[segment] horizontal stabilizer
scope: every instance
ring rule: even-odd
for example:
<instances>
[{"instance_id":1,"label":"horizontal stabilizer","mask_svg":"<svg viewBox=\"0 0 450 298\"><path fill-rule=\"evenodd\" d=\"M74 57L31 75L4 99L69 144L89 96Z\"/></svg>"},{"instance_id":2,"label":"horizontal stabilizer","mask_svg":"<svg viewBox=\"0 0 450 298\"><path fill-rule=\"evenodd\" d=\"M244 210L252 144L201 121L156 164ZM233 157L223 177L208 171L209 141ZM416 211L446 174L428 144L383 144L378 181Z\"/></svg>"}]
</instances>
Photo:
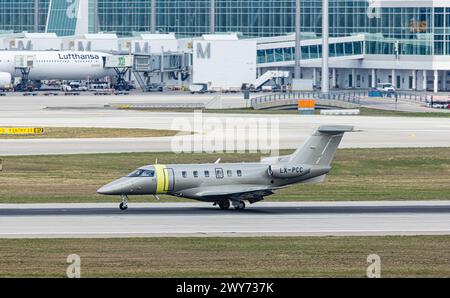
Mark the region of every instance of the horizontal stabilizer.
<instances>
[{"instance_id":1,"label":"horizontal stabilizer","mask_svg":"<svg viewBox=\"0 0 450 298\"><path fill-rule=\"evenodd\" d=\"M353 126L321 126L320 128L319 126L318 132L325 134L329 134L334 135L346 132L352 132L354 128Z\"/></svg>"}]
</instances>

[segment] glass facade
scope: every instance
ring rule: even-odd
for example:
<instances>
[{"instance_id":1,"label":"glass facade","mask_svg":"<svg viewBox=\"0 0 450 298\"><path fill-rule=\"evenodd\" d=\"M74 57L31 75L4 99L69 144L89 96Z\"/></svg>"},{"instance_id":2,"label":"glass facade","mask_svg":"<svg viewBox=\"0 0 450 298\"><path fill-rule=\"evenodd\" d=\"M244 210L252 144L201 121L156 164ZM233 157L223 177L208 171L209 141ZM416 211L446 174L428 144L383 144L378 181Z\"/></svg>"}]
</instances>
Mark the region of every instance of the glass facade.
<instances>
[{"instance_id":1,"label":"glass facade","mask_svg":"<svg viewBox=\"0 0 450 298\"><path fill-rule=\"evenodd\" d=\"M276 1L270 0L216 0L216 17L215 26L217 32L240 32L247 36L277 36L287 34L285 33L295 31L295 1L289 0L280 0Z\"/></svg>"},{"instance_id":2,"label":"glass facade","mask_svg":"<svg viewBox=\"0 0 450 298\"><path fill-rule=\"evenodd\" d=\"M105 32L115 32L119 35L129 35L135 31L145 32L146 31L150 31L151 13L151 0L97 0L98 4L98 16L99 30Z\"/></svg>"},{"instance_id":3,"label":"glass facade","mask_svg":"<svg viewBox=\"0 0 450 298\"><path fill-rule=\"evenodd\" d=\"M450 8L435 8L434 11L434 55L450 55Z\"/></svg>"},{"instance_id":4,"label":"glass facade","mask_svg":"<svg viewBox=\"0 0 450 298\"><path fill-rule=\"evenodd\" d=\"M74 35L76 27L77 22L78 10L78 0L60 1L54 1L54 0L50 2L50 13L48 18L48 22L47 31L50 32L55 33L60 36Z\"/></svg>"},{"instance_id":5,"label":"glass facade","mask_svg":"<svg viewBox=\"0 0 450 298\"><path fill-rule=\"evenodd\" d=\"M156 21L157 31L164 33L174 32L181 36L196 36L210 32L209 28L210 20L209 16L210 12L210 0L156 0Z\"/></svg>"},{"instance_id":6,"label":"glass facade","mask_svg":"<svg viewBox=\"0 0 450 298\"><path fill-rule=\"evenodd\" d=\"M372 18L365 29L367 33L366 50L367 54L412 55L430 55L433 51L433 33L432 8L382 8L380 18Z\"/></svg>"},{"instance_id":7,"label":"glass facade","mask_svg":"<svg viewBox=\"0 0 450 298\"><path fill-rule=\"evenodd\" d=\"M330 37L340 37L363 33L367 36L363 49L366 54L403 55L450 55L450 8L428 7L410 7L405 3L405 7L382 8L377 10L371 7L367 0L330 0ZM215 0L215 32L239 32L248 37L277 36L295 32L295 0ZM150 32L152 0L90 0L89 31L94 31L94 22L98 23L98 30L104 32L116 32L120 36L131 35L135 32ZM210 32L210 0L154 0L156 7L156 30L163 33L173 32L181 36L197 36ZM26 31L33 32L35 27L34 0L0 0L0 30ZM301 0L301 30L303 35L313 38L321 38L321 10L322 0ZM64 12L60 5L85 0L54 0L49 20L51 31L63 35L71 34L72 20L62 20ZM46 17L50 0L40 0L38 31L45 31ZM316 51L310 48L308 56L316 56ZM290 55L290 50L283 51L283 55ZM90 13L95 10L99 15Z\"/></svg>"},{"instance_id":8,"label":"glass facade","mask_svg":"<svg viewBox=\"0 0 450 298\"><path fill-rule=\"evenodd\" d=\"M283 62L289 62L294 60L295 56L295 47L288 47L286 48L281 48L261 50L257 50L257 63L260 64L264 63ZM363 55L363 41L356 41L354 42L330 43L329 52L329 57L339 57L346 56ZM322 57L322 48L321 44L317 45L301 46L302 60L311 59L317 59Z\"/></svg>"},{"instance_id":9,"label":"glass facade","mask_svg":"<svg viewBox=\"0 0 450 298\"><path fill-rule=\"evenodd\" d=\"M35 19L36 13L35 0L0 0L0 30L18 32L26 31L31 32L35 32ZM49 2L51 0L38 0L39 7L37 11L38 22L37 26L39 32L44 32L46 24Z\"/></svg>"}]
</instances>

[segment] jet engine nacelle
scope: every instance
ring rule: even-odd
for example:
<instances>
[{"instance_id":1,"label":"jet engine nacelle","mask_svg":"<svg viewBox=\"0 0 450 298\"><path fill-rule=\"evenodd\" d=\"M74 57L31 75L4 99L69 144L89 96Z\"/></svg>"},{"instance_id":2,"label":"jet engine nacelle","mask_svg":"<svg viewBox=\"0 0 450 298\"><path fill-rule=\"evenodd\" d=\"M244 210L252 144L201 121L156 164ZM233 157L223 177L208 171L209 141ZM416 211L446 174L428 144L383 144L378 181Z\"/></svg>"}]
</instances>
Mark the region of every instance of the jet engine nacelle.
<instances>
[{"instance_id":1,"label":"jet engine nacelle","mask_svg":"<svg viewBox=\"0 0 450 298\"><path fill-rule=\"evenodd\" d=\"M12 88L12 77L10 73L4 72L0 72L0 90L8 90Z\"/></svg>"},{"instance_id":2,"label":"jet engine nacelle","mask_svg":"<svg viewBox=\"0 0 450 298\"><path fill-rule=\"evenodd\" d=\"M311 170L311 168L304 165L284 164L277 164L275 165L270 165L268 170L268 174L273 177L276 178L285 178L283 179L294 178L299 177L308 174Z\"/></svg>"}]
</instances>

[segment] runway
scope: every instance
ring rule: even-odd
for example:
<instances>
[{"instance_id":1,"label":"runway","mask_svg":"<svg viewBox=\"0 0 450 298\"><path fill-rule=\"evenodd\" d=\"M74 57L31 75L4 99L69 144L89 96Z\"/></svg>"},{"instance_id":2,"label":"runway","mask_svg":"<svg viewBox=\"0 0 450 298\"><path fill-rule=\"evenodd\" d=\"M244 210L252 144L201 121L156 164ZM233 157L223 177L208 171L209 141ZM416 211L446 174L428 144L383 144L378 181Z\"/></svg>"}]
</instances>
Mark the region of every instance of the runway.
<instances>
[{"instance_id":1,"label":"runway","mask_svg":"<svg viewBox=\"0 0 450 298\"><path fill-rule=\"evenodd\" d=\"M199 203L130 203L128 211L119 211L117 204L8 204L0 205L0 238L106 238L129 237L177 237L192 236L196 237L265 236L302 236L387 235L450 235L450 201L392 201L388 202L317 202L285 203L263 202L250 206L244 211L229 210L223 211L209 204Z\"/></svg>"},{"instance_id":2,"label":"runway","mask_svg":"<svg viewBox=\"0 0 450 298\"><path fill-rule=\"evenodd\" d=\"M294 149L301 145L310 134L321 125L353 125L359 132L346 134L340 148L365 148L450 147L450 139L447 135L450 131L450 123L447 118L377 117L354 116L350 117L332 116L267 115L251 114L247 115L239 114L204 114L202 116L205 122L218 120L222 123L237 123L242 119L258 121L276 121L276 135L272 138L272 131L266 127L260 126L262 132L266 131L269 138L266 142L259 134L244 133L237 138L241 142L248 144L258 144L260 149L274 148L279 149ZM200 132L195 127L192 113L180 113L164 112L156 113L133 111L121 111L107 110L103 111L89 110L81 111L33 111L28 113L0 112L0 126L80 127L127 128L172 129L198 132L187 144L192 148L201 148L207 146L205 139L214 139L218 131L211 131L206 128ZM64 139L0 140L0 156L17 155L108 153L137 152L169 152L173 151L174 138L125 138L107 139L103 138L85 139ZM235 132L234 127L225 127L220 132L224 139L229 138L233 139ZM215 151L220 152L226 150L228 140L214 144ZM187 121L188 125L180 127L174 127L174 121ZM183 140L192 138L190 136L184 136Z\"/></svg>"},{"instance_id":3,"label":"runway","mask_svg":"<svg viewBox=\"0 0 450 298\"><path fill-rule=\"evenodd\" d=\"M346 134L340 148L361 148L450 147L450 123L447 118L404 117L332 116L301 116L293 114L280 115L266 114L222 114L202 113L203 127L195 126L194 113L153 112L101 109L104 105L117 103L138 102L159 102L178 103L182 102L203 103L213 100L216 95L169 94L118 96L42 97L28 97L14 96L2 98L0 108L0 126L75 127L170 129L196 132L195 136L185 136L183 140L193 138L185 143L189 143L191 148L208 148L205 139L214 139L217 135L223 136L224 141L213 145L214 152L223 152L228 149L228 143L230 139L243 144L259 144L258 148L267 153L268 149L294 149L301 145L310 134L321 125L353 125L360 132ZM66 139L0 140L0 156L24 155L63 154L145 152L174 152L174 138L165 138L120 138ZM220 95L225 107L233 108L242 106L246 104L241 95ZM249 127L254 127L254 123L258 123L258 133L249 131L243 135L236 136L235 132L238 127L247 127L241 121L250 121ZM217 130L212 130L210 124L217 120L223 127L218 134ZM260 135L263 131L267 132L266 140ZM276 135L272 136L271 128L275 128ZM44 109L51 106L57 109ZM71 109L64 108L68 106L75 107ZM250 149L248 145L244 149Z\"/></svg>"}]
</instances>

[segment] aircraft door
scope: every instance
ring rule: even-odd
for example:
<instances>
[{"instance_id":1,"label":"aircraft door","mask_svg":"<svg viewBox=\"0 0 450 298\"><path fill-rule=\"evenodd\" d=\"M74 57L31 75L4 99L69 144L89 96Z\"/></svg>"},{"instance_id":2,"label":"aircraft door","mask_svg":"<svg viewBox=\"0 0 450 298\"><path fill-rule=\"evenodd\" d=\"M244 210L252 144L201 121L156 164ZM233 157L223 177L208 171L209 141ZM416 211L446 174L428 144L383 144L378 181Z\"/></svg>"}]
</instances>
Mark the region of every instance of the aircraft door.
<instances>
[{"instance_id":1,"label":"aircraft door","mask_svg":"<svg viewBox=\"0 0 450 298\"><path fill-rule=\"evenodd\" d=\"M174 189L175 180L174 173L173 169L169 168L165 168L167 169L164 169L164 180L165 182L164 187L164 191L167 192L172 192Z\"/></svg>"},{"instance_id":2,"label":"aircraft door","mask_svg":"<svg viewBox=\"0 0 450 298\"><path fill-rule=\"evenodd\" d=\"M224 177L224 173L222 168L216 168L215 171L217 180L218 179L223 179Z\"/></svg>"}]
</instances>

